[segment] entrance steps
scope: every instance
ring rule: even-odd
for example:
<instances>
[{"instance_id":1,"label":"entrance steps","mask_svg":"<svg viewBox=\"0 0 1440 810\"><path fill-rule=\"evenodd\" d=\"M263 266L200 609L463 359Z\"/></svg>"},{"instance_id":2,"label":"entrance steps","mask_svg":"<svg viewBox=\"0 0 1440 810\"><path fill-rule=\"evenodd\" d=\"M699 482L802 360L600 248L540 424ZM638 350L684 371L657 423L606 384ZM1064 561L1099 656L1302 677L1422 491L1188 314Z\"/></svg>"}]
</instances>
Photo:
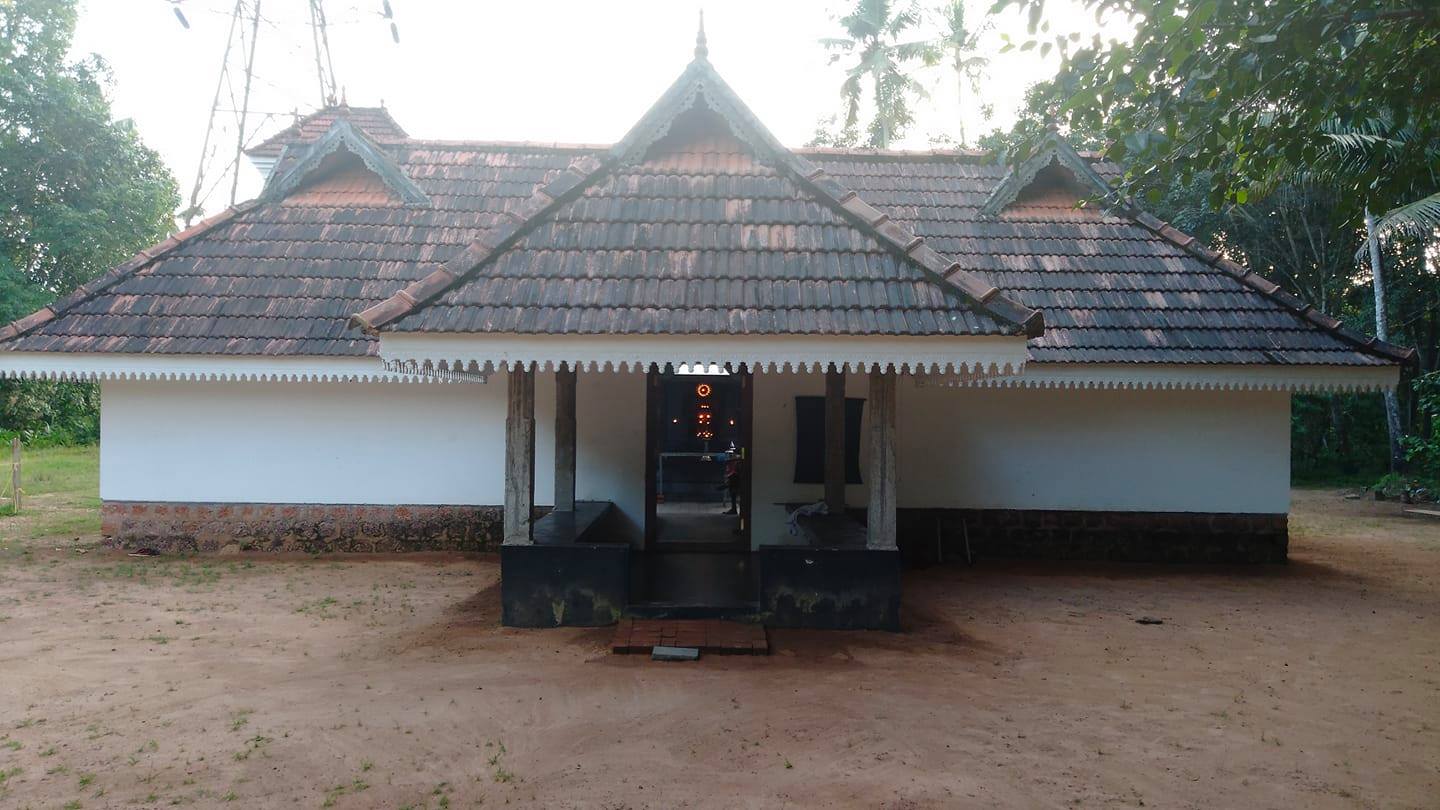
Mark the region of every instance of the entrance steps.
<instances>
[{"instance_id":1,"label":"entrance steps","mask_svg":"<svg viewBox=\"0 0 1440 810\"><path fill-rule=\"evenodd\" d=\"M769 655L769 645L766 630L762 625L713 619L698 620L622 618L617 625L612 644L612 652L622 654L650 654L655 646L698 648L702 653L719 654Z\"/></svg>"}]
</instances>

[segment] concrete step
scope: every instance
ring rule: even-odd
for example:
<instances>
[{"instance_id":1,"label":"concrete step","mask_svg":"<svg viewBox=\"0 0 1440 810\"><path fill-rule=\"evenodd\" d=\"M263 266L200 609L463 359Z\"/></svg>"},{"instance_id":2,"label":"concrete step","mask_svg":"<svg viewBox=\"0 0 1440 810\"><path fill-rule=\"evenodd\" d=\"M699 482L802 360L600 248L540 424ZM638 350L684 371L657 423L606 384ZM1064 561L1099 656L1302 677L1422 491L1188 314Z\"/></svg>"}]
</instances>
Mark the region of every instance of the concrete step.
<instances>
[{"instance_id":1,"label":"concrete step","mask_svg":"<svg viewBox=\"0 0 1440 810\"><path fill-rule=\"evenodd\" d=\"M748 620L754 618L759 612L759 602L755 601L726 604L689 604L669 602L644 602L628 604L621 615L638 619L681 619L688 620L721 619Z\"/></svg>"}]
</instances>

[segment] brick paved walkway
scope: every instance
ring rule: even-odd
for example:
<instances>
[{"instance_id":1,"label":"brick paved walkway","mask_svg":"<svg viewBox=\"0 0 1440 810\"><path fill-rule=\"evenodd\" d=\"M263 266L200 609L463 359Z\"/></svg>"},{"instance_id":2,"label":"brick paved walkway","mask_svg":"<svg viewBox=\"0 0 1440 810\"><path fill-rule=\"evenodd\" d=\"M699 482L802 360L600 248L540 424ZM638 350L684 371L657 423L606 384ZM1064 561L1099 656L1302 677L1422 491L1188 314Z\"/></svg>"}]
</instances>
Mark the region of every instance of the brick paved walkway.
<instances>
[{"instance_id":1,"label":"brick paved walkway","mask_svg":"<svg viewBox=\"0 0 1440 810\"><path fill-rule=\"evenodd\" d=\"M613 653L634 653L649 654L654 646L698 647L703 653L769 655L767 632L761 625L719 620L690 620L634 619L621 619L617 626L612 646Z\"/></svg>"}]
</instances>

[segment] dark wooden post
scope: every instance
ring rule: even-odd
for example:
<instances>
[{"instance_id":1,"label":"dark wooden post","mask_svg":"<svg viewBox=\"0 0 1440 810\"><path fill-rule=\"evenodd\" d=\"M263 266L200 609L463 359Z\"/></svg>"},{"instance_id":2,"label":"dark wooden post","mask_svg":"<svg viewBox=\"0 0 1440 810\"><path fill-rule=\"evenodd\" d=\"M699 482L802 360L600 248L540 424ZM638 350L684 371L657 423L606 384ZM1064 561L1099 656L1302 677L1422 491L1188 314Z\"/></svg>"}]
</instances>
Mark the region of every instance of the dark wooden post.
<instances>
[{"instance_id":1,"label":"dark wooden post","mask_svg":"<svg viewBox=\"0 0 1440 810\"><path fill-rule=\"evenodd\" d=\"M534 370L517 367L507 374L508 396L506 427L504 529L503 542L508 545L527 545L533 542L535 428L534 409Z\"/></svg>"},{"instance_id":2,"label":"dark wooden post","mask_svg":"<svg viewBox=\"0 0 1440 810\"><path fill-rule=\"evenodd\" d=\"M841 514L845 511L846 492L845 450L846 430L845 374L842 369L834 368L827 371L825 380L824 489L824 498L829 514Z\"/></svg>"},{"instance_id":3,"label":"dark wooden post","mask_svg":"<svg viewBox=\"0 0 1440 810\"><path fill-rule=\"evenodd\" d=\"M867 548L873 550L896 550L896 462L895 439L896 411L896 375L877 368L870 373L870 418L869 499L867 522Z\"/></svg>"},{"instance_id":4,"label":"dark wooden post","mask_svg":"<svg viewBox=\"0 0 1440 810\"><path fill-rule=\"evenodd\" d=\"M556 372L555 438L554 507L556 511L574 511L576 491L576 397L577 375L574 369L564 369Z\"/></svg>"}]
</instances>

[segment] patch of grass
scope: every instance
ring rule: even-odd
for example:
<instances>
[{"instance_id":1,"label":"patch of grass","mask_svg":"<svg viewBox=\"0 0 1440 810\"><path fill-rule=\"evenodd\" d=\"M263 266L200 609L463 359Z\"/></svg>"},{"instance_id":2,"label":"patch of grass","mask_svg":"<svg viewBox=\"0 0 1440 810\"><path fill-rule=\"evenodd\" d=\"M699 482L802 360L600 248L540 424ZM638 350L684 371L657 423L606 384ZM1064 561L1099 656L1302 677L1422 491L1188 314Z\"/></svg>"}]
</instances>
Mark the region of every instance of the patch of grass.
<instances>
[{"instance_id":1,"label":"patch of grass","mask_svg":"<svg viewBox=\"0 0 1440 810\"><path fill-rule=\"evenodd\" d=\"M487 763L492 769L492 780L497 783L509 783L515 781L517 777L503 765L502 760L508 752L502 741L486 742L486 747L494 749L494 753L487 758Z\"/></svg>"},{"instance_id":2,"label":"patch of grass","mask_svg":"<svg viewBox=\"0 0 1440 810\"><path fill-rule=\"evenodd\" d=\"M20 542L52 537L71 537L97 534L100 525L98 485L99 481L99 446L26 449L22 451L22 490L24 497L21 513L15 514L8 503L0 508L0 535ZM8 485L8 465L5 465L5 478Z\"/></svg>"},{"instance_id":3,"label":"patch of grass","mask_svg":"<svg viewBox=\"0 0 1440 810\"><path fill-rule=\"evenodd\" d=\"M247 740L245 749L234 754L235 761L243 761L248 760L255 752L260 752L264 755L263 750L266 745L273 741L271 738L258 735Z\"/></svg>"},{"instance_id":4,"label":"patch of grass","mask_svg":"<svg viewBox=\"0 0 1440 810\"><path fill-rule=\"evenodd\" d=\"M237 731L249 723L249 716L254 713L252 709L243 709L238 711L232 716L231 731Z\"/></svg>"},{"instance_id":5,"label":"patch of grass","mask_svg":"<svg viewBox=\"0 0 1440 810\"><path fill-rule=\"evenodd\" d=\"M302 604L294 610L298 613L303 613L326 619L335 618L335 614L329 610L339 604L338 600L333 597L327 596L326 597Z\"/></svg>"},{"instance_id":6,"label":"patch of grass","mask_svg":"<svg viewBox=\"0 0 1440 810\"><path fill-rule=\"evenodd\" d=\"M152 559L129 561L89 569L92 576L136 582L142 584L162 584L191 589L214 585L223 577L222 564L206 558L195 559L180 557L157 557Z\"/></svg>"}]
</instances>

